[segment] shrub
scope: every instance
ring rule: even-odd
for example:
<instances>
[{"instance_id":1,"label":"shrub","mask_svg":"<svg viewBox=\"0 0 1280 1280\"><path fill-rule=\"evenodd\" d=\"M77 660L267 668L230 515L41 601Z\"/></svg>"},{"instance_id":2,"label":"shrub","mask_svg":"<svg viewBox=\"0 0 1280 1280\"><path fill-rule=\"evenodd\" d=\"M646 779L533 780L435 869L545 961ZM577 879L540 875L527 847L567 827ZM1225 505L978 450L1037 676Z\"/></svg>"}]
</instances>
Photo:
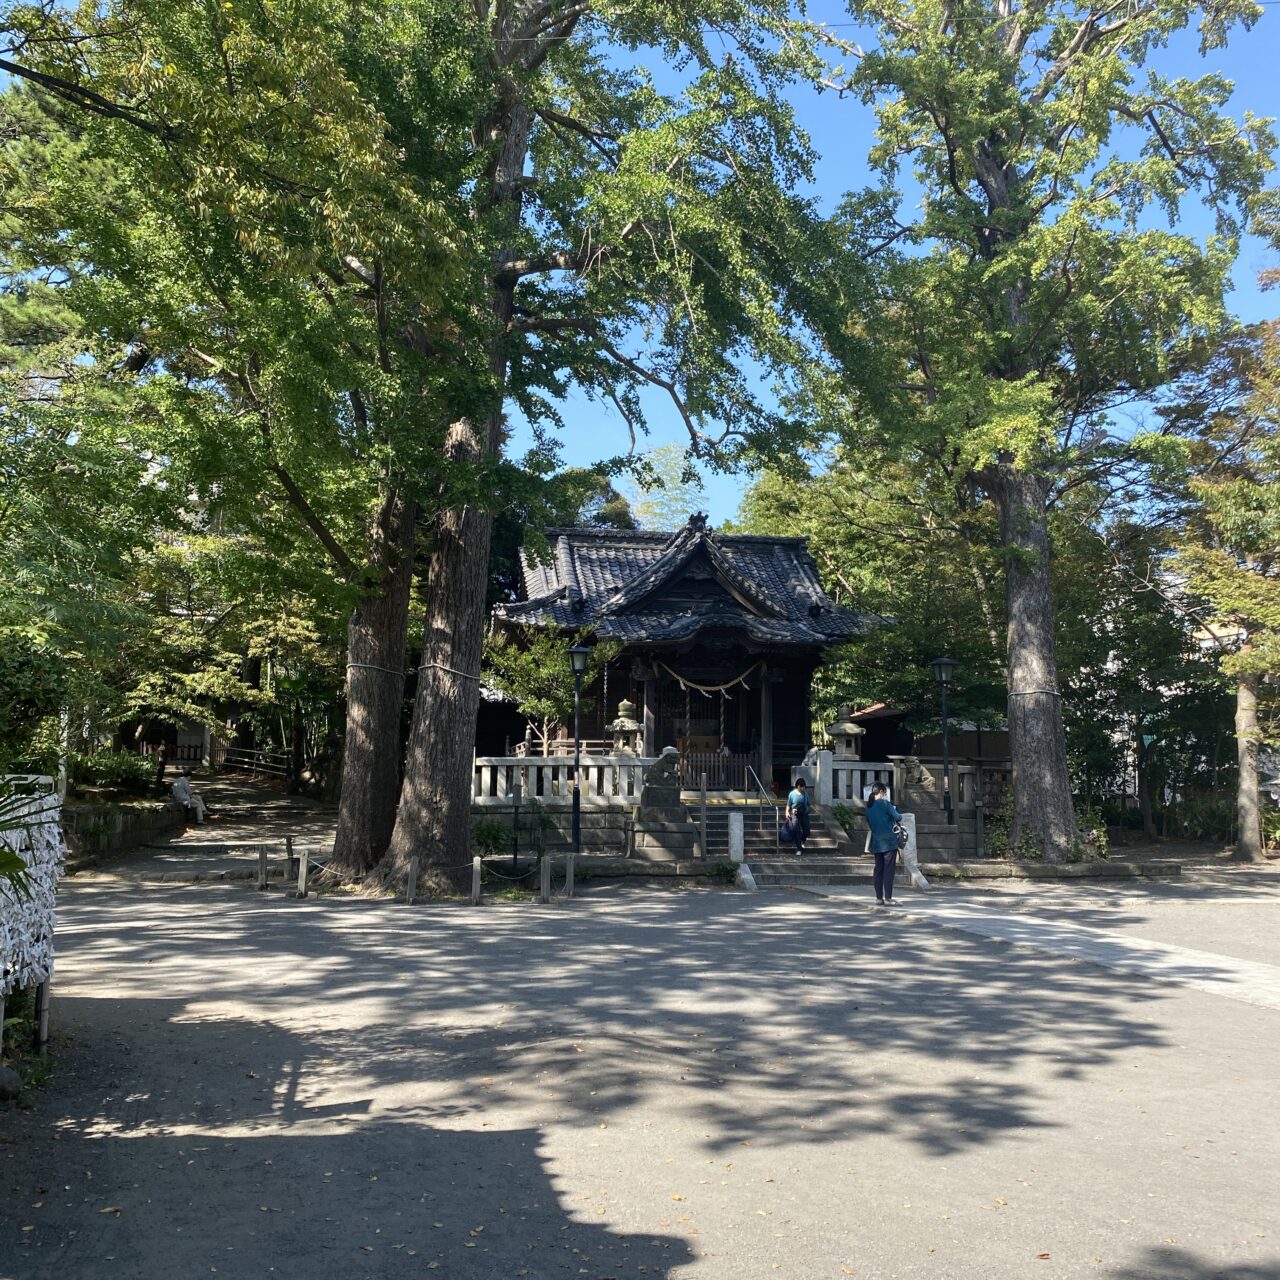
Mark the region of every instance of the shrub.
<instances>
[{"instance_id":1,"label":"shrub","mask_svg":"<svg viewBox=\"0 0 1280 1280\"><path fill-rule=\"evenodd\" d=\"M856 815L851 807L843 803L835 803L831 810L832 815L848 834L853 834L856 820Z\"/></svg>"},{"instance_id":2,"label":"shrub","mask_svg":"<svg viewBox=\"0 0 1280 1280\"><path fill-rule=\"evenodd\" d=\"M1269 847L1273 848L1280 844L1280 808L1268 807L1264 810L1262 817L1262 828L1264 840Z\"/></svg>"},{"instance_id":3,"label":"shrub","mask_svg":"<svg viewBox=\"0 0 1280 1280\"><path fill-rule=\"evenodd\" d=\"M1029 832L1024 832L1016 847L1011 842L1014 806L1013 789L1008 789L1000 805L986 823L984 834L985 856L1003 859L1040 860L1044 856Z\"/></svg>"},{"instance_id":4,"label":"shrub","mask_svg":"<svg viewBox=\"0 0 1280 1280\"><path fill-rule=\"evenodd\" d=\"M146 757L126 751L100 751L87 756L73 752L68 764L76 782L145 795L152 786L156 765Z\"/></svg>"},{"instance_id":5,"label":"shrub","mask_svg":"<svg viewBox=\"0 0 1280 1280\"><path fill-rule=\"evenodd\" d=\"M1234 842L1236 814L1234 799L1222 796L1206 795L1193 795L1184 802L1178 813L1178 819L1182 834L1191 839L1221 842L1225 844Z\"/></svg>"},{"instance_id":6,"label":"shrub","mask_svg":"<svg viewBox=\"0 0 1280 1280\"><path fill-rule=\"evenodd\" d=\"M512 845L512 831L510 825L493 818L481 818L474 822L471 829L471 846L475 853L481 856L491 856L511 851Z\"/></svg>"},{"instance_id":7,"label":"shrub","mask_svg":"<svg viewBox=\"0 0 1280 1280\"><path fill-rule=\"evenodd\" d=\"M1107 859L1109 852L1109 843L1106 823L1099 809L1082 805L1076 808L1076 823L1080 836L1073 849L1071 861L1084 861L1091 858Z\"/></svg>"}]
</instances>

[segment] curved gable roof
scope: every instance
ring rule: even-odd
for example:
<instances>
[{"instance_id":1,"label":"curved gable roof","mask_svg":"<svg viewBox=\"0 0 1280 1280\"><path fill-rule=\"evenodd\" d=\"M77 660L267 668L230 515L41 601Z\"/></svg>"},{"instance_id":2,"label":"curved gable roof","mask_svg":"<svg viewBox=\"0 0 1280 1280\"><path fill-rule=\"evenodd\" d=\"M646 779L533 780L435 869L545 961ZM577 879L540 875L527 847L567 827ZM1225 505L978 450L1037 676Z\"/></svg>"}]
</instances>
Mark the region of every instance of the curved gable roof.
<instances>
[{"instance_id":1,"label":"curved gable roof","mask_svg":"<svg viewBox=\"0 0 1280 1280\"><path fill-rule=\"evenodd\" d=\"M803 538L721 534L707 528L705 516L695 516L676 534L598 529L549 529L552 557L548 564L524 561L525 601L497 606L496 615L509 623L566 628L594 627L598 635L637 645L688 641L704 630L736 630L760 645L816 647L839 643L880 623L878 616L844 609L826 596ZM664 591L700 553L706 556L716 576L728 590L728 598L692 605L664 598Z\"/></svg>"}]
</instances>

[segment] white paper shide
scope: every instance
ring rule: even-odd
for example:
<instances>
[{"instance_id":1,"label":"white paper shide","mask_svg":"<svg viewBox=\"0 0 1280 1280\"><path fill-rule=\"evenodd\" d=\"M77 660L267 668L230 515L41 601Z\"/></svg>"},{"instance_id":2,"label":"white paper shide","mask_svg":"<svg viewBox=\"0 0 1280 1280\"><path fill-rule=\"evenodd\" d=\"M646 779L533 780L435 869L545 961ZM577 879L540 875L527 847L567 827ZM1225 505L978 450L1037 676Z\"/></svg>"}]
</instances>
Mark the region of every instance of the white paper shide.
<instances>
[{"instance_id":1,"label":"white paper shide","mask_svg":"<svg viewBox=\"0 0 1280 1280\"><path fill-rule=\"evenodd\" d=\"M27 865L27 895L17 890L6 880L0 877L0 996L43 982L52 973L56 891L65 852L65 844L60 825L61 804L58 796L51 791L52 779L23 778L20 785L39 788L39 793L9 798L0 811L0 845L18 853Z\"/></svg>"}]
</instances>

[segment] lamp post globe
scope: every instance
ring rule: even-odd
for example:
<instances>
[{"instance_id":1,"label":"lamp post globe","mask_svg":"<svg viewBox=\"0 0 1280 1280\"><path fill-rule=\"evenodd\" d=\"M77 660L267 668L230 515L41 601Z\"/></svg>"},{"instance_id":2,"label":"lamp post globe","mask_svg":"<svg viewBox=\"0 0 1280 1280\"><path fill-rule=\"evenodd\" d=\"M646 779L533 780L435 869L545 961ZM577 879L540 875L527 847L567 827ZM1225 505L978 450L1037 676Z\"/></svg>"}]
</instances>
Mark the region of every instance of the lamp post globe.
<instances>
[{"instance_id":1,"label":"lamp post globe","mask_svg":"<svg viewBox=\"0 0 1280 1280\"><path fill-rule=\"evenodd\" d=\"M580 644L576 644L567 649L574 677L574 766L572 796L572 844L575 855L581 852L580 730L580 711L582 678L586 670L591 651L589 647Z\"/></svg>"},{"instance_id":2,"label":"lamp post globe","mask_svg":"<svg viewBox=\"0 0 1280 1280\"><path fill-rule=\"evenodd\" d=\"M933 660L930 664L940 691L942 736L943 770L943 806L948 824L955 823L950 781L949 732L947 696L958 662L947 657L941 657Z\"/></svg>"}]
</instances>

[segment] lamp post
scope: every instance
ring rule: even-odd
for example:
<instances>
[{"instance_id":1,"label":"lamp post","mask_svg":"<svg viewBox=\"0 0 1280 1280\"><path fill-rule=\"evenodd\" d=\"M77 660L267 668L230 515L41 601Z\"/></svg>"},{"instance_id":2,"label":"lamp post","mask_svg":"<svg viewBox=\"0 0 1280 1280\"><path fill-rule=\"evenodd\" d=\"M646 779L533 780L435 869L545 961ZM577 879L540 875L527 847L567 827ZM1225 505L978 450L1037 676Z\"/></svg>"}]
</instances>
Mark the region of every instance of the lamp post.
<instances>
[{"instance_id":1,"label":"lamp post","mask_svg":"<svg viewBox=\"0 0 1280 1280\"><path fill-rule=\"evenodd\" d=\"M947 696L957 662L949 658L943 657L931 661L935 678L940 688L942 733L943 765L943 806L948 824L954 823L950 782L949 734Z\"/></svg>"},{"instance_id":2,"label":"lamp post","mask_svg":"<svg viewBox=\"0 0 1280 1280\"><path fill-rule=\"evenodd\" d=\"M588 647L579 644L569 648L568 652L572 667L575 685L574 702L574 740L575 746L572 800L572 842L575 855L581 851L580 734L580 717L581 685L591 651Z\"/></svg>"}]
</instances>

